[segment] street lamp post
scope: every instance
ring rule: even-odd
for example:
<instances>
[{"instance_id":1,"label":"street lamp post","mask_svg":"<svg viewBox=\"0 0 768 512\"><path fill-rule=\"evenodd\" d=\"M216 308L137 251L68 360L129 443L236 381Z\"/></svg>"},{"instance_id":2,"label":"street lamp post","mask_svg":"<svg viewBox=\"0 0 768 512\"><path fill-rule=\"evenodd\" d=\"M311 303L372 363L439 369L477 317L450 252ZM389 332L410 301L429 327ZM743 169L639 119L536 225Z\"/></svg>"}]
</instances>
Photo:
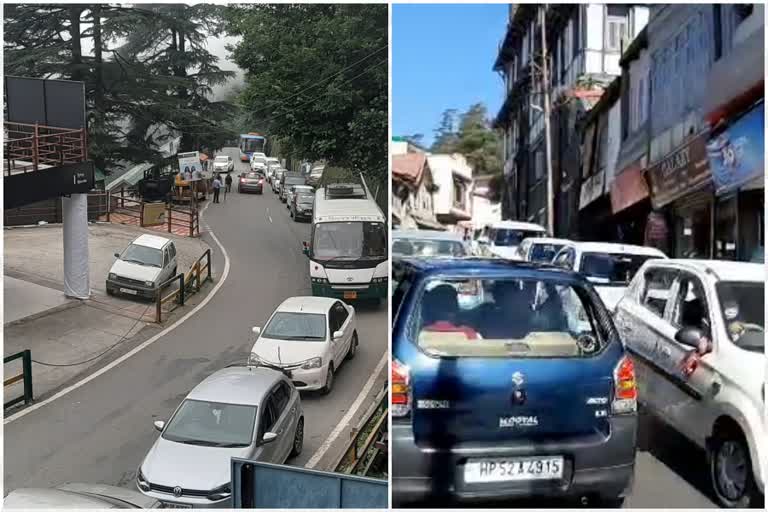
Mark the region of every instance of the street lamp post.
<instances>
[{"instance_id":1,"label":"street lamp post","mask_svg":"<svg viewBox=\"0 0 768 512\"><path fill-rule=\"evenodd\" d=\"M541 24L542 48L542 83L544 119L545 143L545 156L547 175L547 227L550 236L554 236L554 188L551 155L550 106L550 99L548 81L547 45L546 36L546 6L542 5L539 9L540 20Z\"/></svg>"}]
</instances>

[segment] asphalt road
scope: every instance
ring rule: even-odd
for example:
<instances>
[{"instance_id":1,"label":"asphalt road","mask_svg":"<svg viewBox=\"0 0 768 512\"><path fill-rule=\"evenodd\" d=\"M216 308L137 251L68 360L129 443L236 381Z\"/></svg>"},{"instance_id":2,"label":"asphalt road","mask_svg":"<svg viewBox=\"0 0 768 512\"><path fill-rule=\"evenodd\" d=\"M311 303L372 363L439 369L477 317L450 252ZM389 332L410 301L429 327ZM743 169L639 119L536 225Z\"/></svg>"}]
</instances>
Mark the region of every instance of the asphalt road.
<instances>
[{"instance_id":1,"label":"asphalt road","mask_svg":"<svg viewBox=\"0 0 768 512\"><path fill-rule=\"evenodd\" d=\"M249 336L252 325L263 325L271 312L286 297L310 293L307 258L301 253L301 241L307 239L311 225L292 221L283 203L267 188L264 195L242 195L231 192L222 203L210 205L204 218L226 249L231 263L229 277L215 296L200 312L157 341L110 370L64 396L4 426L4 494L18 487L48 487L67 482L93 482L134 487L137 467L158 435L153 426L153 420L167 418L191 389L211 373L233 362L245 360L252 344ZM387 308L383 305L377 309L358 308L358 329L360 344L357 357L340 368L333 391L329 396L303 395L306 422L304 452L291 464L304 465L325 441L354 402L387 350L388 342ZM215 276L222 276L223 258L217 248L214 258ZM237 160L237 149L227 149L228 154ZM236 172L247 165L236 161ZM345 442L344 436L340 436L336 444Z\"/></svg>"}]
</instances>

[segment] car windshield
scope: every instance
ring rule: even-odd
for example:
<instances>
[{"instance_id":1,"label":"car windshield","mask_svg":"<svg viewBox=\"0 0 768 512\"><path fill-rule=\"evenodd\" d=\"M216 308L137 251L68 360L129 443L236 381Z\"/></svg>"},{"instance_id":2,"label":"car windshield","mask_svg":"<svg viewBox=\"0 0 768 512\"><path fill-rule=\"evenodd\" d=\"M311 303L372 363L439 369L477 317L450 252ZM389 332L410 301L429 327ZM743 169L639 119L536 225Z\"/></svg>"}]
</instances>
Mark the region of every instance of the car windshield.
<instances>
[{"instance_id":1,"label":"car windshield","mask_svg":"<svg viewBox=\"0 0 768 512\"><path fill-rule=\"evenodd\" d=\"M217 156L215 159L216 162L224 162L224 163L228 162L228 157L226 156Z\"/></svg>"},{"instance_id":2,"label":"car windshield","mask_svg":"<svg viewBox=\"0 0 768 512\"><path fill-rule=\"evenodd\" d=\"M146 266L158 267L162 267L163 255L160 249L134 244L130 244L120 258L123 261L134 263Z\"/></svg>"},{"instance_id":3,"label":"car windshield","mask_svg":"<svg viewBox=\"0 0 768 512\"><path fill-rule=\"evenodd\" d=\"M582 255L579 268L579 272L592 282L601 285L627 286L645 261L660 258L655 256L621 253L601 253L587 252Z\"/></svg>"},{"instance_id":4,"label":"car windshield","mask_svg":"<svg viewBox=\"0 0 768 512\"><path fill-rule=\"evenodd\" d=\"M429 257L465 257L467 254L464 244L460 241L448 240L412 239L407 239L402 238L393 240L392 249L393 255L402 256Z\"/></svg>"},{"instance_id":5,"label":"car windshield","mask_svg":"<svg viewBox=\"0 0 768 512\"><path fill-rule=\"evenodd\" d=\"M295 312L276 312L264 330L262 336L266 338L285 340L312 341L323 341L326 339L325 326L325 315Z\"/></svg>"},{"instance_id":6,"label":"car windshield","mask_svg":"<svg viewBox=\"0 0 768 512\"><path fill-rule=\"evenodd\" d=\"M493 243L497 246L518 246L523 239L541 236L541 233L533 231L529 231L514 229L502 229L498 228L494 230L492 237Z\"/></svg>"},{"instance_id":7,"label":"car windshield","mask_svg":"<svg viewBox=\"0 0 768 512\"><path fill-rule=\"evenodd\" d=\"M428 282L416 307L416 342L429 355L450 357L461 356L533 358L540 357L589 357L600 351L610 338L608 334L610 327L597 312L599 307L587 288L554 281L521 280L435 279ZM477 300L461 302L459 295L472 289Z\"/></svg>"},{"instance_id":8,"label":"car windshield","mask_svg":"<svg viewBox=\"0 0 768 512\"><path fill-rule=\"evenodd\" d=\"M249 179L257 179L261 177L261 175L260 174L251 172L252 173L248 173L246 177Z\"/></svg>"},{"instance_id":9,"label":"car windshield","mask_svg":"<svg viewBox=\"0 0 768 512\"><path fill-rule=\"evenodd\" d=\"M532 246L530 254L530 261L542 263L551 263L555 256L564 245L562 244L539 244L537 243Z\"/></svg>"},{"instance_id":10,"label":"car windshield","mask_svg":"<svg viewBox=\"0 0 768 512\"><path fill-rule=\"evenodd\" d=\"M216 447L246 447L252 445L257 406L240 405L185 399L161 436L166 440L186 444Z\"/></svg>"},{"instance_id":11,"label":"car windshield","mask_svg":"<svg viewBox=\"0 0 768 512\"><path fill-rule=\"evenodd\" d=\"M716 288L728 334L733 343L743 349L763 353L765 345L765 338L764 283L758 282L747 282L721 281L716 284Z\"/></svg>"},{"instance_id":12,"label":"car windshield","mask_svg":"<svg viewBox=\"0 0 768 512\"><path fill-rule=\"evenodd\" d=\"M314 257L320 260L335 259L339 260L348 259L356 260L366 258L385 258L387 251L387 234L385 224L378 222L363 222L352 221L348 222L340 222L320 223L315 225L312 249Z\"/></svg>"},{"instance_id":13,"label":"car windshield","mask_svg":"<svg viewBox=\"0 0 768 512\"><path fill-rule=\"evenodd\" d=\"M312 205L314 201L314 196L311 194L300 193L298 196L297 202L300 204L307 205Z\"/></svg>"}]
</instances>

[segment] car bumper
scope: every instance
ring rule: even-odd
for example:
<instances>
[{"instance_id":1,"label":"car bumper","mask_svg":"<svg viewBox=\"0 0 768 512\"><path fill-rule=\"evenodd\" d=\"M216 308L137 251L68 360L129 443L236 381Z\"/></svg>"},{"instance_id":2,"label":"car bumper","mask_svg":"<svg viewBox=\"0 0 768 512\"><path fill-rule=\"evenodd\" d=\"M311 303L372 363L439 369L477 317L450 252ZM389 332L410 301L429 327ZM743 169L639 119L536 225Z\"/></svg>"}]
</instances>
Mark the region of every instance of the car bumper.
<instances>
[{"instance_id":1,"label":"car bumper","mask_svg":"<svg viewBox=\"0 0 768 512\"><path fill-rule=\"evenodd\" d=\"M291 371L291 380L298 391L313 391L320 390L325 384L327 373L327 365L322 367L309 370L297 369Z\"/></svg>"},{"instance_id":2,"label":"car bumper","mask_svg":"<svg viewBox=\"0 0 768 512\"><path fill-rule=\"evenodd\" d=\"M124 283L108 279L106 281L106 288L109 293L122 294L150 299L154 299L156 295L156 288ZM131 290L137 293L131 293L122 290Z\"/></svg>"},{"instance_id":3,"label":"car bumper","mask_svg":"<svg viewBox=\"0 0 768 512\"><path fill-rule=\"evenodd\" d=\"M486 501L504 499L545 498L580 498L584 496L612 499L629 495L634 478L635 452L637 429L637 418L632 416L611 419L611 433L608 437L597 435L575 441L560 441L528 443L493 443L487 444L469 443L444 451L425 450L415 444L410 421L393 420L391 440L393 505L430 499L435 491L458 502ZM466 458L562 455L565 461L563 478L555 481L535 481L472 484L464 483L462 469ZM433 488L432 465L456 469L447 476L447 484L441 484L439 491Z\"/></svg>"},{"instance_id":4,"label":"car bumper","mask_svg":"<svg viewBox=\"0 0 768 512\"><path fill-rule=\"evenodd\" d=\"M214 502L206 498L188 497L183 496L179 498L167 493L154 491L147 492L140 490L143 495L159 500L162 504L162 508L203 508L232 509L232 499L230 498Z\"/></svg>"},{"instance_id":5,"label":"car bumper","mask_svg":"<svg viewBox=\"0 0 768 512\"><path fill-rule=\"evenodd\" d=\"M312 211L307 212L303 211L294 211L294 217L301 219L311 219L312 217Z\"/></svg>"},{"instance_id":6,"label":"car bumper","mask_svg":"<svg viewBox=\"0 0 768 512\"><path fill-rule=\"evenodd\" d=\"M349 289L351 288L339 288L332 284L312 282L312 295L319 296L337 298L344 300L360 300L381 299L387 297L388 293L388 286L387 282L379 283L372 283L368 285L361 285L361 288ZM353 291L356 295L353 299L348 295Z\"/></svg>"},{"instance_id":7,"label":"car bumper","mask_svg":"<svg viewBox=\"0 0 768 512\"><path fill-rule=\"evenodd\" d=\"M244 192L256 192L260 193L264 190L262 185L253 185L240 184L239 189Z\"/></svg>"}]
</instances>

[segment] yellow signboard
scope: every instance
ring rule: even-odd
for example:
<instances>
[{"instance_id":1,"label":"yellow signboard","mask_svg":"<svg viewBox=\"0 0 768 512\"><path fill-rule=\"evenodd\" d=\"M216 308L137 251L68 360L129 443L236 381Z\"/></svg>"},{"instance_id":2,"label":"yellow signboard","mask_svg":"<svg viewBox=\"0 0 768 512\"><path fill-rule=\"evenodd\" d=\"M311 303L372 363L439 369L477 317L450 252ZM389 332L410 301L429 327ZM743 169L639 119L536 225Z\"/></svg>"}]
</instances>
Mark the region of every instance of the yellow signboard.
<instances>
[{"instance_id":1,"label":"yellow signboard","mask_svg":"<svg viewBox=\"0 0 768 512\"><path fill-rule=\"evenodd\" d=\"M162 225L165 221L166 207L165 203L144 203L143 212L142 225L147 226Z\"/></svg>"}]
</instances>

